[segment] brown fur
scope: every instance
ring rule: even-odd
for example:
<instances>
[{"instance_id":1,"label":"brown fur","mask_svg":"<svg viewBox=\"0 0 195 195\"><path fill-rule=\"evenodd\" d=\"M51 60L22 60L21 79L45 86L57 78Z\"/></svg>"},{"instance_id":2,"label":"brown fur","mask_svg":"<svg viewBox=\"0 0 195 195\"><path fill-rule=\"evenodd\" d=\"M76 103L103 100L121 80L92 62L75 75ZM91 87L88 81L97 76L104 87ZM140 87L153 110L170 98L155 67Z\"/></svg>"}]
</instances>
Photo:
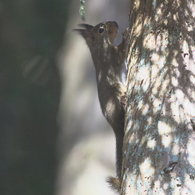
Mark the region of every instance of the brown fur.
<instances>
[{"instance_id":1,"label":"brown fur","mask_svg":"<svg viewBox=\"0 0 195 195\"><path fill-rule=\"evenodd\" d=\"M122 152L124 132L124 104L122 107L121 99L124 95L126 90L126 86L122 81L122 74L126 74L125 64L126 54L126 46L125 36L123 36L123 40L121 44L117 46L113 45L113 43L118 33L118 24L115 22L104 22L94 26L87 24L80 24L79 26L85 29L73 29L82 35L86 42L90 50L93 61L95 66L98 92L99 99L101 107L103 114L113 129L115 134L116 140L116 170L117 176L116 178L112 177L109 178L108 181L112 186L113 189L117 189L119 192L120 184L121 173L122 163Z\"/></svg>"}]
</instances>

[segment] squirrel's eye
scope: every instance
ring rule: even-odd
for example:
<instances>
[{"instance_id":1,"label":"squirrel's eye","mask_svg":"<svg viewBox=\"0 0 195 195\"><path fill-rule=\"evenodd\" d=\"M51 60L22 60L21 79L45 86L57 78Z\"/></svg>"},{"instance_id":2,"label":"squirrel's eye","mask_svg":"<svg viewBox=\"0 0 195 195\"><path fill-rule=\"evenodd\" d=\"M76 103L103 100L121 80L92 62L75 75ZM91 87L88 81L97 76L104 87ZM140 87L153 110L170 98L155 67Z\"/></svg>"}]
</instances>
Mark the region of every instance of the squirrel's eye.
<instances>
[{"instance_id":1,"label":"squirrel's eye","mask_svg":"<svg viewBox=\"0 0 195 195\"><path fill-rule=\"evenodd\" d=\"M100 27L99 29L99 33L103 33L105 29L103 28L105 27Z\"/></svg>"}]
</instances>

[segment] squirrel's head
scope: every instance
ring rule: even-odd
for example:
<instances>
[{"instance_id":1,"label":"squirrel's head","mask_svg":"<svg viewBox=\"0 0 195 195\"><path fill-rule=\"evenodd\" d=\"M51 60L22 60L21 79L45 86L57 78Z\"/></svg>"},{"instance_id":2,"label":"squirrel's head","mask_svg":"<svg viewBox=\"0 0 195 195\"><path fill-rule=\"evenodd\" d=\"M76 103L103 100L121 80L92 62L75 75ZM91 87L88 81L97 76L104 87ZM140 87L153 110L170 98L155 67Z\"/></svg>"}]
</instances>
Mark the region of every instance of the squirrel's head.
<instances>
[{"instance_id":1,"label":"squirrel's head","mask_svg":"<svg viewBox=\"0 0 195 195\"><path fill-rule=\"evenodd\" d=\"M95 26L94 26L87 24L80 24L78 25L84 29L74 29L74 31L76 31L80 33L82 35L90 49L94 46L98 44L102 44L106 43L109 44L113 44L113 43L116 38L118 34L118 24L114 21L110 21L108 22L104 22L99 24Z\"/></svg>"}]
</instances>

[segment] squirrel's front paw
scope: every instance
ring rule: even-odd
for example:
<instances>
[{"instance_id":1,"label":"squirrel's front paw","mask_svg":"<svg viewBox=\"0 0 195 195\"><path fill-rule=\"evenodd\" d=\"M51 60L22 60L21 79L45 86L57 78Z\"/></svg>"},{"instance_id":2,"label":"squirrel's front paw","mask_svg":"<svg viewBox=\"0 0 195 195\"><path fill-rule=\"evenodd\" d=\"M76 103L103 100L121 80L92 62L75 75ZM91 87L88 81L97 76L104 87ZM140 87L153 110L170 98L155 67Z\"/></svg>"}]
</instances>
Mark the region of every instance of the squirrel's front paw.
<instances>
[{"instance_id":1,"label":"squirrel's front paw","mask_svg":"<svg viewBox=\"0 0 195 195\"><path fill-rule=\"evenodd\" d=\"M124 110L126 109L127 101L127 97L126 92L123 92L120 98L120 101L122 106Z\"/></svg>"},{"instance_id":2,"label":"squirrel's front paw","mask_svg":"<svg viewBox=\"0 0 195 195\"><path fill-rule=\"evenodd\" d=\"M130 28L127 28L122 34L124 40L127 41L128 41L130 32Z\"/></svg>"}]
</instances>

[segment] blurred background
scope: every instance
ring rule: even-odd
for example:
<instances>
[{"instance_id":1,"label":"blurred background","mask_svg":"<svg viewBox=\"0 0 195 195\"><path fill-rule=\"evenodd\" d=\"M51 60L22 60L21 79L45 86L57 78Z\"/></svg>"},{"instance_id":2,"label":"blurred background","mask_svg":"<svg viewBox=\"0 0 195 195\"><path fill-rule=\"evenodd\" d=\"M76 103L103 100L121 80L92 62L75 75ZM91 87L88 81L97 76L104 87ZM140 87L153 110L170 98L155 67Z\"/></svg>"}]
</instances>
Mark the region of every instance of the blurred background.
<instances>
[{"instance_id":1,"label":"blurred background","mask_svg":"<svg viewBox=\"0 0 195 195\"><path fill-rule=\"evenodd\" d=\"M105 181L106 177L110 175L115 175L115 140L113 132L101 113L97 95L95 76L95 72L89 51L83 39L71 30L78 24L82 22L78 11L80 4L79 0L0 0L0 194L5 195L78 195L114 194L109 188ZM85 6L87 23L94 25L103 21L117 21L122 33L128 26L128 15L129 11L128 0L86 0ZM122 40L120 35L116 42L118 43Z\"/></svg>"}]
</instances>

